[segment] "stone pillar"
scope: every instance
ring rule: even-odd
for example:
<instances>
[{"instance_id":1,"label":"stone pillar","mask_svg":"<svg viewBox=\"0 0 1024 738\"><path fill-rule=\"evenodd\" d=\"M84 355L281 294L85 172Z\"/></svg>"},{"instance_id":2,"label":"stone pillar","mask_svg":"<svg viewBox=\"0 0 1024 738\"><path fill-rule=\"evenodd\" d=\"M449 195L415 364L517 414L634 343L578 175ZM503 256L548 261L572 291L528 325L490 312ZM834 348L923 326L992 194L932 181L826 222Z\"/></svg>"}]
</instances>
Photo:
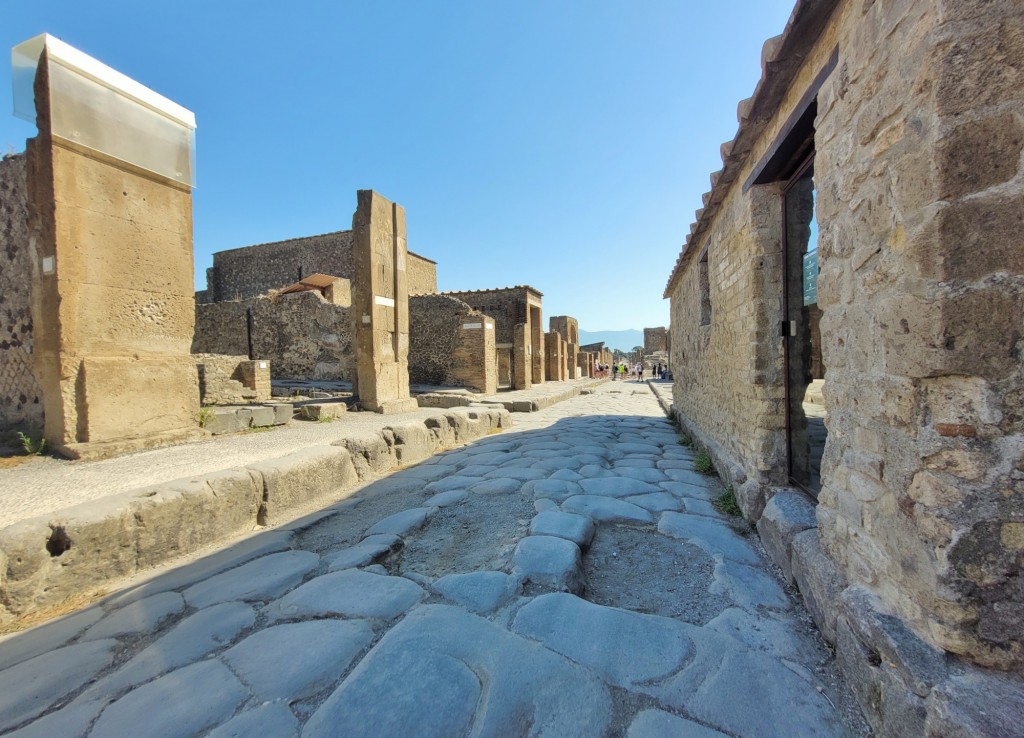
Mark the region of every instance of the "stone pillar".
<instances>
[{"instance_id":1,"label":"stone pillar","mask_svg":"<svg viewBox=\"0 0 1024 738\"><path fill-rule=\"evenodd\" d=\"M532 348L530 344L528 325L524 324L517 324L513 330L513 389L530 389L532 385Z\"/></svg>"},{"instance_id":2,"label":"stone pillar","mask_svg":"<svg viewBox=\"0 0 1024 738\"><path fill-rule=\"evenodd\" d=\"M561 338L558 333L550 332L545 335L545 352L547 367L546 372L548 381L562 381L562 371L563 357L561 349Z\"/></svg>"},{"instance_id":3,"label":"stone pillar","mask_svg":"<svg viewBox=\"0 0 1024 738\"><path fill-rule=\"evenodd\" d=\"M545 342L542 319L542 314L540 306L528 305L528 311L530 332L529 337L532 354L531 360L532 382L539 385L545 381L545 370L544 347Z\"/></svg>"},{"instance_id":4,"label":"stone pillar","mask_svg":"<svg viewBox=\"0 0 1024 738\"><path fill-rule=\"evenodd\" d=\"M404 208L371 190L359 190L357 194L357 209L353 217L353 331L356 360L356 381L354 389L362 407L380 413L414 412L418 406L416 400L410 397L408 365L409 333L406 226Z\"/></svg>"},{"instance_id":5,"label":"stone pillar","mask_svg":"<svg viewBox=\"0 0 1024 738\"><path fill-rule=\"evenodd\" d=\"M192 246L191 157L193 118L189 112L138 85L128 95L118 86L133 82L58 41L44 35L17 48L36 43L32 57L37 59L34 88L37 137L27 143L30 220L36 244L32 270L34 339L33 368L42 389L48 447L72 458L98 458L205 435L198 427L199 392L197 370L190 356L195 321ZM94 65L86 75L72 63L84 60Z\"/></svg>"}]
</instances>

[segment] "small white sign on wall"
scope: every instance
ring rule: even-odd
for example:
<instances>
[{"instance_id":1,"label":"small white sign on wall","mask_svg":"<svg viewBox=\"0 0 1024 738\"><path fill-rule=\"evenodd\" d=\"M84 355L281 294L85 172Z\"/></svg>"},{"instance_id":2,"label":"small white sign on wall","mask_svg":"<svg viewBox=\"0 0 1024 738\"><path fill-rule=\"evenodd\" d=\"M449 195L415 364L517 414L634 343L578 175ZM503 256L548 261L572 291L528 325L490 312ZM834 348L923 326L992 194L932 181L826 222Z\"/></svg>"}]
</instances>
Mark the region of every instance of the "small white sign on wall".
<instances>
[{"instance_id":1,"label":"small white sign on wall","mask_svg":"<svg viewBox=\"0 0 1024 738\"><path fill-rule=\"evenodd\" d=\"M482 324L478 322L474 323L466 323L462 325L462 329L480 329L482 326Z\"/></svg>"},{"instance_id":2,"label":"small white sign on wall","mask_svg":"<svg viewBox=\"0 0 1024 738\"><path fill-rule=\"evenodd\" d=\"M375 296L374 299L375 304L388 307L395 307L395 300L391 298L380 296Z\"/></svg>"},{"instance_id":3,"label":"small white sign on wall","mask_svg":"<svg viewBox=\"0 0 1024 738\"><path fill-rule=\"evenodd\" d=\"M367 324L371 323L371 316L369 315L363 315L362 318L362 323Z\"/></svg>"},{"instance_id":4,"label":"small white sign on wall","mask_svg":"<svg viewBox=\"0 0 1024 738\"><path fill-rule=\"evenodd\" d=\"M52 256L47 256L42 258L42 271L44 275L53 274L55 269L55 258Z\"/></svg>"}]
</instances>

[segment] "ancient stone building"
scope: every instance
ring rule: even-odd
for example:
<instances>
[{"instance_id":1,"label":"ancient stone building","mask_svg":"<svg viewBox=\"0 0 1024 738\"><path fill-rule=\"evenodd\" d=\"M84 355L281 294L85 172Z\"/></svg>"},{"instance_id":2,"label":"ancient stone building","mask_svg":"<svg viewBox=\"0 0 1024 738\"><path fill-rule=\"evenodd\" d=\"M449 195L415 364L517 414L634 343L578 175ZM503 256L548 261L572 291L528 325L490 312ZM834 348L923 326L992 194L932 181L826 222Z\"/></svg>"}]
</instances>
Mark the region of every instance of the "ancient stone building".
<instances>
[{"instance_id":1,"label":"ancient stone building","mask_svg":"<svg viewBox=\"0 0 1024 738\"><path fill-rule=\"evenodd\" d=\"M43 426L41 391L32 372L32 353L33 327L31 309L32 265L28 216L28 197L25 155L5 156L0 162L0 430L13 429L38 432Z\"/></svg>"},{"instance_id":2,"label":"ancient stone building","mask_svg":"<svg viewBox=\"0 0 1024 738\"><path fill-rule=\"evenodd\" d=\"M666 327L657 327L653 328L643 328L644 340L644 354L650 354L657 352L664 352L668 350L668 333Z\"/></svg>"},{"instance_id":3,"label":"ancient stone building","mask_svg":"<svg viewBox=\"0 0 1024 738\"><path fill-rule=\"evenodd\" d=\"M497 391L497 365L495 347L495 321L462 301L449 295L420 295L409 298L410 328L409 365L410 383L417 384L466 387L489 395Z\"/></svg>"},{"instance_id":4,"label":"ancient stone building","mask_svg":"<svg viewBox=\"0 0 1024 738\"><path fill-rule=\"evenodd\" d=\"M578 320L569 316L554 316L549 319L549 330L558 333L566 344L565 351L565 359L567 367L566 379L577 379L581 376L578 370L579 336Z\"/></svg>"},{"instance_id":5,"label":"ancient stone building","mask_svg":"<svg viewBox=\"0 0 1024 738\"><path fill-rule=\"evenodd\" d=\"M544 337L542 318L542 293L529 286L458 292L450 291L443 294L457 298L494 319L497 358L498 386L525 389L545 380Z\"/></svg>"},{"instance_id":6,"label":"ancient stone building","mask_svg":"<svg viewBox=\"0 0 1024 738\"><path fill-rule=\"evenodd\" d=\"M580 351L586 352L592 354L595 363L607 364L611 364L613 360L613 355L611 351L604 346L604 342L598 342L590 344L584 345L580 347Z\"/></svg>"},{"instance_id":7,"label":"ancient stone building","mask_svg":"<svg viewBox=\"0 0 1024 738\"><path fill-rule=\"evenodd\" d=\"M217 252L213 255L214 265L207 269L207 289L196 293L196 302L207 303L256 297L301 280L311 274L319 273L351 280L354 274L352 230L345 230L325 234L254 245ZM409 294L432 294L437 292L436 262L409 251L407 262Z\"/></svg>"},{"instance_id":8,"label":"ancient stone building","mask_svg":"<svg viewBox=\"0 0 1024 738\"><path fill-rule=\"evenodd\" d=\"M762 80L738 109L739 131L721 150L723 159L668 283L675 412L699 445L706 447L778 564L795 580L879 735L1012 735L1021 730L1024 657L1024 386L1020 356L1024 331L1024 168L1024 15L1018 2L800 0L783 34L764 44Z\"/></svg>"}]
</instances>

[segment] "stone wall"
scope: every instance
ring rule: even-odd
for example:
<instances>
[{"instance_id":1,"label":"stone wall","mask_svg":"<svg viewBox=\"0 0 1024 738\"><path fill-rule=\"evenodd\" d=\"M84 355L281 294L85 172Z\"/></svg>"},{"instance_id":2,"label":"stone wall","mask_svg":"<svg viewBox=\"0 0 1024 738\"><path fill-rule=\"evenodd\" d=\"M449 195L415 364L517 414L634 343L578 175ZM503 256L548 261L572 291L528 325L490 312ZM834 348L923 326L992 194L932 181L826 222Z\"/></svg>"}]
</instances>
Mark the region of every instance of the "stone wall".
<instances>
[{"instance_id":1,"label":"stone wall","mask_svg":"<svg viewBox=\"0 0 1024 738\"><path fill-rule=\"evenodd\" d=\"M644 353L648 354L660 351L668 351L668 346L667 329L664 327L656 327L654 328L644 328L643 332L644 336Z\"/></svg>"},{"instance_id":2,"label":"stone wall","mask_svg":"<svg viewBox=\"0 0 1024 738\"><path fill-rule=\"evenodd\" d=\"M411 383L445 386L464 386L491 394L496 390L496 371L494 351L494 320L473 309L470 305L449 295L411 296L409 302L410 325L409 373ZM484 333L489 335L490 353L486 347L488 340Z\"/></svg>"},{"instance_id":3,"label":"stone wall","mask_svg":"<svg viewBox=\"0 0 1024 738\"><path fill-rule=\"evenodd\" d=\"M265 297L245 300L196 305L196 330L192 348L193 353L224 354L250 356L249 346L251 340L252 358L269 361L273 379L311 378L351 380L353 368L351 316L350 308L329 303L318 291L305 291L278 296L273 299Z\"/></svg>"},{"instance_id":4,"label":"stone wall","mask_svg":"<svg viewBox=\"0 0 1024 738\"><path fill-rule=\"evenodd\" d=\"M33 327L31 309L32 259L30 249L28 218L28 197L25 155L4 157L0 162L0 429L18 429L43 428L43 414L40 389L32 372L32 347Z\"/></svg>"},{"instance_id":5,"label":"stone wall","mask_svg":"<svg viewBox=\"0 0 1024 738\"><path fill-rule=\"evenodd\" d=\"M527 323L529 319L526 296L527 287L487 290L465 291L450 291L443 294L456 298L466 303L476 310L493 318L495 322L496 340L497 344L511 344L514 340L514 325Z\"/></svg>"},{"instance_id":6,"label":"stone wall","mask_svg":"<svg viewBox=\"0 0 1024 738\"><path fill-rule=\"evenodd\" d=\"M352 230L345 230L324 234L255 245L217 252L213 256L214 266L207 269L207 290L197 292L197 302L212 302L252 298L289 285L311 274L318 273L349 279L353 277ZM431 294L437 291L436 263L409 251L407 269L411 294Z\"/></svg>"},{"instance_id":7,"label":"stone wall","mask_svg":"<svg viewBox=\"0 0 1024 738\"><path fill-rule=\"evenodd\" d=\"M1005 715L1006 701L992 696L1009 684L973 667L1024 670L1024 511L1024 388L1020 355L1024 333L1024 244L1021 240L1024 132L1024 21L1014 3L962 3L951 0L852 2L798 4L785 36L765 43L765 75L754 98L739 104L740 133L722 148L724 171L716 172L670 284L674 410L698 442L708 447L773 556L794 579L825 635L837 644L839 657L873 726L882 735L969 735L962 725ZM838 62L818 92L814 136L820 274L817 288L828 435L821 469L822 489L816 510L796 524L787 512L812 503L779 487L786 484L785 377L782 366L782 185L752 183L756 163L764 163L815 79L838 48ZM960 689L974 690L952 709ZM973 688L957 675L968 668Z\"/></svg>"}]
</instances>

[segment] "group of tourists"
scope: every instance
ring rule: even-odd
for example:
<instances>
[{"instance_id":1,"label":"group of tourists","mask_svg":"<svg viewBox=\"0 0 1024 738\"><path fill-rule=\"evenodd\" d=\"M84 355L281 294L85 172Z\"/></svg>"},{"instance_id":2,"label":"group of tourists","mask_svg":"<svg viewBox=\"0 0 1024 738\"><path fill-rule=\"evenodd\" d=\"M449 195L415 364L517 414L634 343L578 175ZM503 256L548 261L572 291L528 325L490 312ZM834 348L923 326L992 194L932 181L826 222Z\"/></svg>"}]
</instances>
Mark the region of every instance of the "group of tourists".
<instances>
[{"instance_id":1,"label":"group of tourists","mask_svg":"<svg viewBox=\"0 0 1024 738\"><path fill-rule=\"evenodd\" d=\"M610 376L612 380L627 381L625 380L643 382L646 369L643 363L629 364L624 362L613 364L597 363L595 370L595 378L606 378ZM652 369L653 379L663 379L666 367L659 363Z\"/></svg>"}]
</instances>

